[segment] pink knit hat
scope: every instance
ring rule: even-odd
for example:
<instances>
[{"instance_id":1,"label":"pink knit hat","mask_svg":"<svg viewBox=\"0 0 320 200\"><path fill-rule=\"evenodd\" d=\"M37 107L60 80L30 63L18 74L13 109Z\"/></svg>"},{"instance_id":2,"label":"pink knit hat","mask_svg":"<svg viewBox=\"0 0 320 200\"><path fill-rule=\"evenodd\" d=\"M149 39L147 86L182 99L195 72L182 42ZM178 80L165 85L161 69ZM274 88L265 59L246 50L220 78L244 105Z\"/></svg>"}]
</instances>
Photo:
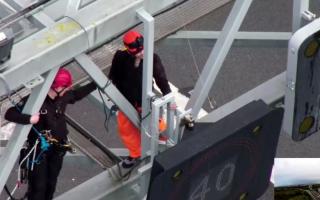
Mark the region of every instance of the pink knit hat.
<instances>
[{"instance_id":1,"label":"pink knit hat","mask_svg":"<svg viewBox=\"0 0 320 200\"><path fill-rule=\"evenodd\" d=\"M60 68L56 75L56 76L51 87L51 88L55 89L59 87L68 87L72 85L72 76L70 72L66 69L62 68Z\"/></svg>"}]
</instances>

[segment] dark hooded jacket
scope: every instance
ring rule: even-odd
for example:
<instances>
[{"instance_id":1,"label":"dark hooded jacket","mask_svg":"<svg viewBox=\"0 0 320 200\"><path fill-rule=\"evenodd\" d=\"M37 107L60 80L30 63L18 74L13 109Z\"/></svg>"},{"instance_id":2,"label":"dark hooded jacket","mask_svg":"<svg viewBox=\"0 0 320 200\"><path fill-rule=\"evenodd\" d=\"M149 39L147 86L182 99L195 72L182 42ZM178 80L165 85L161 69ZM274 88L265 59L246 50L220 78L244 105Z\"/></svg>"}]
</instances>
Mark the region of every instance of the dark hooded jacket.
<instances>
[{"instance_id":1,"label":"dark hooded jacket","mask_svg":"<svg viewBox=\"0 0 320 200\"><path fill-rule=\"evenodd\" d=\"M131 55L126 51L117 50L113 59L111 68L108 76L113 83L132 105L136 107L141 107L142 102L143 68L143 59L140 63L139 67L134 67L135 57ZM153 77L157 85L160 89L163 95L165 95L171 92L169 84L166 75L165 70L158 55L154 53L153 66Z\"/></svg>"}]
</instances>

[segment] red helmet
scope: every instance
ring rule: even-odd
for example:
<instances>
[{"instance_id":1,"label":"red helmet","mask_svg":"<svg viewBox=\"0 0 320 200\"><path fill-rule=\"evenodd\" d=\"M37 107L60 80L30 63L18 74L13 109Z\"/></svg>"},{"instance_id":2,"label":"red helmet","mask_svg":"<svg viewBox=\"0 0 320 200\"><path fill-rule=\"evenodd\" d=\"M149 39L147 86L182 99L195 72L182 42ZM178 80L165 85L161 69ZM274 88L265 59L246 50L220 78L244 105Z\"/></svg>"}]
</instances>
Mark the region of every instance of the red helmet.
<instances>
[{"instance_id":1,"label":"red helmet","mask_svg":"<svg viewBox=\"0 0 320 200\"><path fill-rule=\"evenodd\" d=\"M56 75L56 76L51 87L51 88L55 89L59 87L70 87L72 84L72 76L70 72L66 69L62 68L60 68Z\"/></svg>"},{"instance_id":2,"label":"red helmet","mask_svg":"<svg viewBox=\"0 0 320 200\"><path fill-rule=\"evenodd\" d=\"M133 31L128 31L123 37L123 42L127 49L129 53L133 54L134 55L138 53L143 50L143 37L139 32Z\"/></svg>"}]
</instances>

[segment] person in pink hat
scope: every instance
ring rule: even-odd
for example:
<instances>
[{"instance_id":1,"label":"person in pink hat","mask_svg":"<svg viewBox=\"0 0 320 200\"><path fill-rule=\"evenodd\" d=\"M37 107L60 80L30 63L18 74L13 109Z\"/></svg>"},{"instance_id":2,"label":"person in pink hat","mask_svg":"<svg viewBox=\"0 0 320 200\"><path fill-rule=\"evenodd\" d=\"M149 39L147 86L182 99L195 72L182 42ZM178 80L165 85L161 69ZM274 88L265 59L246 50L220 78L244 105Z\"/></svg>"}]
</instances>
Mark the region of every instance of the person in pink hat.
<instances>
[{"instance_id":1,"label":"person in pink hat","mask_svg":"<svg viewBox=\"0 0 320 200\"><path fill-rule=\"evenodd\" d=\"M72 85L72 74L66 69L60 68L56 76L45 100L39 112L32 115L22 113L23 108L28 98L28 96L24 98L16 105L8 109L4 117L9 121L21 124L33 124L33 127L28 135L27 144L29 150L35 145L37 140L40 139L40 143L36 146L37 152L36 159L33 160L29 157L30 162L26 164L26 170L28 173L28 190L27 194L28 200L51 200L55 191L58 176L62 167L63 158L66 153L66 151L71 149L70 143L67 137L68 133L65 115L65 111L68 104L73 104L83 98L96 89L96 84L93 82L79 88L73 90L71 87ZM49 144L47 150L43 150L41 138L43 138Z\"/></svg>"}]
</instances>

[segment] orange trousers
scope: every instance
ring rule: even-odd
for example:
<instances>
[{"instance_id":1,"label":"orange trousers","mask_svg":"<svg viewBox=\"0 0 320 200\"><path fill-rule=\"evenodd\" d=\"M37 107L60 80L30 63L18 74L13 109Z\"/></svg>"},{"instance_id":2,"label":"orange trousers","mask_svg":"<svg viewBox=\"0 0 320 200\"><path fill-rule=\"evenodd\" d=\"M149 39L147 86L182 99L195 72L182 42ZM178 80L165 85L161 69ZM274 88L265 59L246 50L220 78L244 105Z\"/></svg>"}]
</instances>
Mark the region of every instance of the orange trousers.
<instances>
[{"instance_id":1,"label":"orange trousers","mask_svg":"<svg viewBox=\"0 0 320 200\"><path fill-rule=\"evenodd\" d=\"M140 129L135 126L130 120L123 112L119 111L117 116L118 128L118 132L121 139L126 148L129 150L129 156L133 158L137 158L141 156L141 138ZM160 119L159 126L159 131L162 132L166 129L166 124L164 120Z\"/></svg>"}]
</instances>

